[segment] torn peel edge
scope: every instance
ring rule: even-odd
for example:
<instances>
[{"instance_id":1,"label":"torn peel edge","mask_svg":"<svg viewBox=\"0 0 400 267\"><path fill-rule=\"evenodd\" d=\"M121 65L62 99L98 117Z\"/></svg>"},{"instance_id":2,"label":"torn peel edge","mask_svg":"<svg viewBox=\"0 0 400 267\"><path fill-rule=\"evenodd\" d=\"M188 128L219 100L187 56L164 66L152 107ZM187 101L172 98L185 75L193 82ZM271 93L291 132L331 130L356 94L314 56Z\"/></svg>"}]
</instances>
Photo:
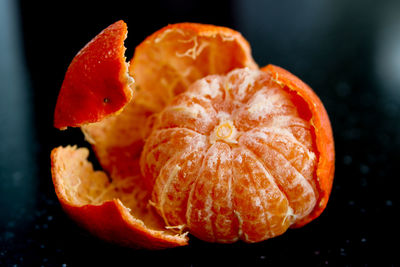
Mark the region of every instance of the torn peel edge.
<instances>
[{"instance_id":1,"label":"torn peel edge","mask_svg":"<svg viewBox=\"0 0 400 267\"><path fill-rule=\"evenodd\" d=\"M152 42L157 43L161 42L165 36L174 31L181 32L182 35L191 35L201 37L214 37L218 35L225 41L235 41L239 43L245 50L250 55L250 45L247 40L243 37L241 33L230 28L208 24L195 23L191 22L183 22L181 23L170 24L162 28L145 38L145 39L141 44L148 42ZM252 65L257 66L255 62L250 58ZM141 49L142 47L141 45L137 46Z\"/></svg>"},{"instance_id":2,"label":"torn peel edge","mask_svg":"<svg viewBox=\"0 0 400 267\"><path fill-rule=\"evenodd\" d=\"M143 211L130 211L130 208L125 205L117 195L109 199L106 196L98 201L93 203L89 200L85 200L79 196L78 186L87 184L87 190L95 190L108 183L106 174L101 171L94 171L91 163L87 161L88 151L86 148L79 148L69 146L55 148L51 153L51 170L56 193L59 200L68 215L86 229L96 236L104 240L121 245L135 248L160 249L187 245L188 241L187 233L177 234L167 229L164 225L156 223L160 219L155 217L150 228L145 222L150 220L145 216L154 216L149 213L142 213L143 218L136 216ZM121 194L123 190L115 190ZM132 194L133 198L137 194ZM108 189L104 187L103 190Z\"/></svg>"},{"instance_id":3,"label":"torn peel edge","mask_svg":"<svg viewBox=\"0 0 400 267\"><path fill-rule=\"evenodd\" d=\"M291 228L298 228L303 226L320 216L327 204L331 192L334 175L335 163L335 156L333 136L331 125L327 112L320 99L310 87L299 79L299 78L286 70L274 65L270 64L260 69L263 71L271 74L277 84L294 92L307 104L309 112L311 113L310 123L314 130L315 139L315 143L318 160L315 177L315 182L319 193L317 202L314 208L309 215L292 225Z\"/></svg>"},{"instance_id":4,"label":"torn peel edge","mask_svg":"<svg viewBox=\"0 0 400 267\"><path fill-rule=\"evenodd\" d=\"M62 130L68 127L78 127L82 125L99 121L107 117L120 112L131 100L133 96L133 78L128 74L129 62L126 62L124 41L127 36L127 25L121 20L106 28L95 37L79 51L70 64L64 78L58 97L54 115L54 126Z\"/></svg>"}]
</instances>

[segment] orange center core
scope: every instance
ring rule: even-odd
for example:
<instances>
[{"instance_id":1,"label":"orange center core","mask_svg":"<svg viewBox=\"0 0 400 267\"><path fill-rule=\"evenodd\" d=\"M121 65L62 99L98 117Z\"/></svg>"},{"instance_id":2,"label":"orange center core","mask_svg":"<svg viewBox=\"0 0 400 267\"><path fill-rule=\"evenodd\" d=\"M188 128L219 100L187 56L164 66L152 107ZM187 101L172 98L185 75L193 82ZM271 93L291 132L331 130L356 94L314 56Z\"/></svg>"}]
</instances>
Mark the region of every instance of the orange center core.
<instances>
[{"instance_id":1,"label":"orange center core","mask_svg":"<svg viewBox=\"0 0 400 267\"><path fill-rule=\"evenodd\" d=\"M224 139L229 138L232 134L233 130L231 125L227 122L223 124L218 126L216 130L216 134L218 138Z\"/></svg>"}]
</instances>

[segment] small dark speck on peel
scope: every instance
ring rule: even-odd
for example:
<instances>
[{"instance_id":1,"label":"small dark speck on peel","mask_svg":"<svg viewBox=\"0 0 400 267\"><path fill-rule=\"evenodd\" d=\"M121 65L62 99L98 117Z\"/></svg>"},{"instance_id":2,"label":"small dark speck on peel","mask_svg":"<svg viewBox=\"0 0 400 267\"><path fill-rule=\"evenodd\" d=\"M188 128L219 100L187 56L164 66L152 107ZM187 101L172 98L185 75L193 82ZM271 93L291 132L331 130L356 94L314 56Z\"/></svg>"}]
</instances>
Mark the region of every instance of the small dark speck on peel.
<instances>
[{"instance_id":1,"label":"small dark speck on peel","mask_svg":"<svg viewBox=\"0 0 400 267\"><path fill-rule=\"evenodd\" d=\"M106 98L103 99L104 104L105 103L109 103L110 101L110 99L106 97Z\"/></svg>"}]
</instances>

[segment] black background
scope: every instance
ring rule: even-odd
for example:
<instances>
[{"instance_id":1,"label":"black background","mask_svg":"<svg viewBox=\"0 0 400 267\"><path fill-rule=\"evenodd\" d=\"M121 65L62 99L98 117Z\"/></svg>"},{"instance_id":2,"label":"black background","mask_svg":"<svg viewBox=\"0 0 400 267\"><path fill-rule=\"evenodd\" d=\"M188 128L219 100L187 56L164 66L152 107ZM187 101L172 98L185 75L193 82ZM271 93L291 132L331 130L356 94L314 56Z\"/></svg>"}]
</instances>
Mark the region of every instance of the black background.
<instances>
[{"instance_id":1,"label":"black background","mask_svg":"<svg viewBox=\"0 0 400 267\"><path fill-rule=\"evenodd\" d=\"M398 225L399 201L397 181L400 175L400 1L327 0L231 1L204 0L200 1L106 1L88 2L60 1L48 2L3 0L0 7L0 62L0 147L0 266L158 266L326 266L399 266L398 252ZM336 173L331 197L326 210L319 218L301 229L290 230L282 236L256 244L237 243L230 245L211 244L192 238L189 246L161 251L130 250L105 243L83 231L63 213L55 195L51 180L49 155L52 148L59 145L76 144L87 146L79 130L58 131L52 127L53 112L58 92L68 65L79 49L104 28L121 18L128 24L127 57L131 58L135 46L151 33L170 23L189 21L227 26L240 31L251 43L255 60L262 66L271 63L284 67L300 77L312 87L324 103L331 119L336 145Z\"/></svg>"}]
</instances>

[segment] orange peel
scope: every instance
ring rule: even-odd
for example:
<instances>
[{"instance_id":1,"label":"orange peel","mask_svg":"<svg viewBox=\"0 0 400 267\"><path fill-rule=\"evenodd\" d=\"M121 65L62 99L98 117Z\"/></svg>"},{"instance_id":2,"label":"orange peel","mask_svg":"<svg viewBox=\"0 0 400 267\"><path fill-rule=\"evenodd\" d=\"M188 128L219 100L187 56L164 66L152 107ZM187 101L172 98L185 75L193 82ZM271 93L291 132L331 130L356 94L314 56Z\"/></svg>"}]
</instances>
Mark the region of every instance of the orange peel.
<instances>
[{"instance_id":1,"label":"orange peel","mask_svg":"<svg viewBox=\"0 0 400 267\"><path fill-rule=\"evenodd\" d=\"M176 234L164 228L162 221L146 207L148 196L144 194L142 180L132 177L129 185L111 183L105 173L101 171L94 171L91 163L87 161L89 151L85 148L68 147L57 147L51 152L52 172L53 180L57 197L68 215L93 234L107 241L130 247L137 248L159 249L178 246L186 245L188 240L185 234ZM138 195L129 202L120 200L129 198L131 194Z\"/></svg>"},{"instance_id":2,"label":"orange peel","mask_svg":"<svg viewBox=\"0 0 400 267\"><path fill-rule=\"evenodd\" d=\"M128 67L125 61L124 53L125 53L124 41L127 35L127 26L123 21L119 21L106 28L83 48L79 52L72 61L67 71L60 91L55 110L54 117L54 127L64 129L69 126L76 127L81 125L98 121L121 110L132 98L132 91L129 85L133 82L131 78L127 73Z\"/></svg>"},{"instance_id":3,"label":"orange peel","mask_svg":"<svg viewBox=\"0 0 400 267\"><path fill-rule=\"evenodd\" d=\"M129 64L125 62L123 43L127 34L126 23L118 21L104 30L83 48L73 60L67 71L56 105L54 124L56 128L80 127L91 145L104 171L94 171L91 163L87 161L88 152L87 148L57 147L51 152L52 175L56 193L61 204L70 217L96 236L113 243L136 248L159 249L186 245L188 241L187 230L184 225L167 225L165 219L151 197L152 180L142 176L140 163L142 151L146 141L157 125L158 114L194 82L211 74L224 75L233 70L243 68L259 70L251 55L250 46L240 33L227 28L193 23L180 23L167 26L149 36L136 48L135 53ZM319 216L326 206L332 185L334 168L334 153L332 133L328 116L320 100L311 89L292 74L276 66L268 65L261 70L271 75L271 80L293 96L292 101L298 106L300 114L308 117L313 128L314 146L318 159L314 180L319 193L317 203L311 213L290 227L299 227ZM221 123L215 134L214 141L235 142L237 133L231 121ZM202 228L192 227L193 233L202 239L215 242L219 240L201 236Z\"/></svg>"},{"instance_id":4,"label":"orange peel","mask_svg":"<svg viewBox=\"0 0 400 267\"><path fill-rule=\"evenodd\" d=\"M317 183L319 190L319 198L317 204L312 212L307 217L293 225L292 227L301 227L319 216L325 208L328 202L333 183L335 164L335 154L333 134L330 121L327 113L320 99L310 87L293 74L277 66L271 64L260 69L271 74L274 78L275 82L295 93L305 102L309 110L311 118L309 118L314 131L316 148L318 153L318 164L316 174Z\"/></svg>"}]
</instances>

